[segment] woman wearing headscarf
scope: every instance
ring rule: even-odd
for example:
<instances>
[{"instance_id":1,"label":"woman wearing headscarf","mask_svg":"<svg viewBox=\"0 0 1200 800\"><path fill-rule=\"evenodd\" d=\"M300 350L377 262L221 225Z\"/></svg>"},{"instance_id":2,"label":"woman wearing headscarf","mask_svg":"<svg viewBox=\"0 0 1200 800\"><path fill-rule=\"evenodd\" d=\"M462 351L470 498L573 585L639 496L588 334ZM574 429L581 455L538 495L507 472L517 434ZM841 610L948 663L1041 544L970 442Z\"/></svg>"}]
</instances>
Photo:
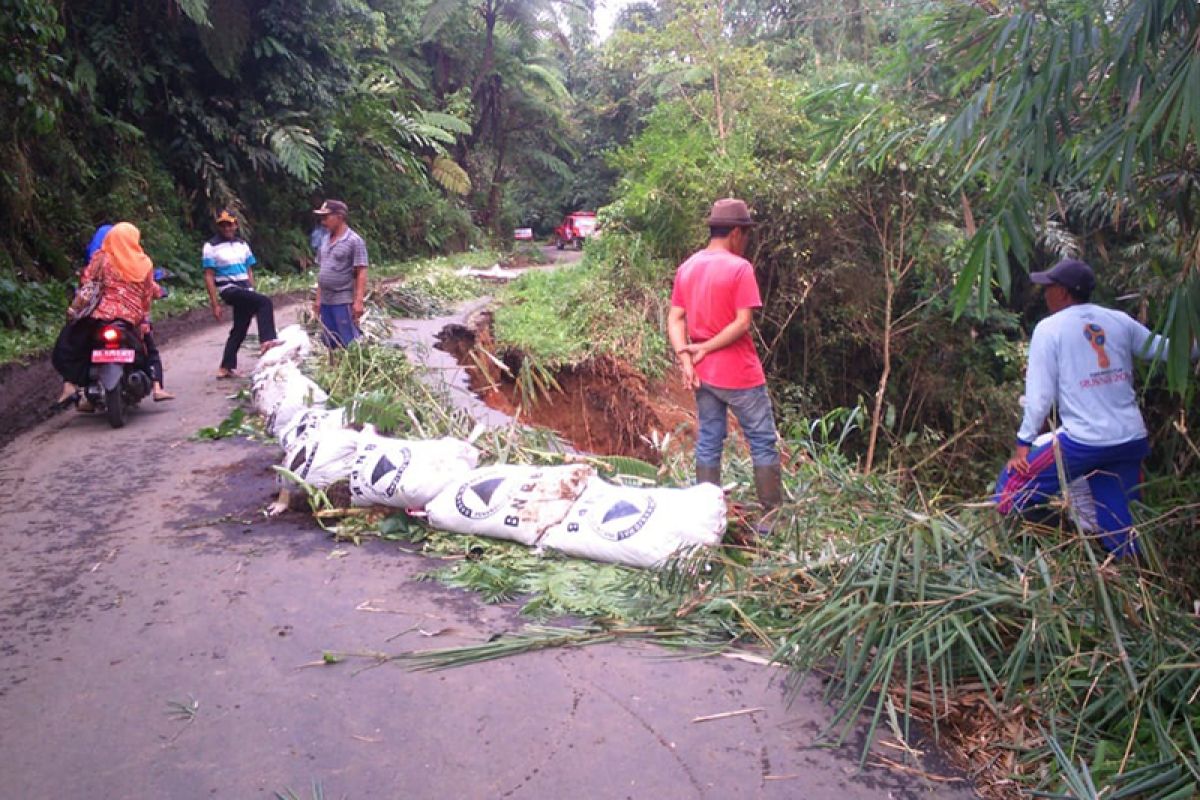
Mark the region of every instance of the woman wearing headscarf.
<instances>
[{"instance_id":1,"label":"woman wearing headscarf","mask_svg":"<svg viewBox=\"0 0 1200 800\"><path fill-rule=\"evenodd\" d=\"M140 231L130 223L122 222L113 225L92 257L83 273L80 290L68 311L68 330L59 340L52 355L52 363L64 379L64 390L58 404L69 402L76 394L76 387L87 382L94 333L100 325L120 319L136 327L141 326L147 318L153 300L160 296L160 289L153 279L153 264L140 245ZM162 388L161 368L153 369L154 400L172 399ZM81 403L80 410L89 410ZM90 285L94 291L85 291Z\"/></svg>"}]
</instances>

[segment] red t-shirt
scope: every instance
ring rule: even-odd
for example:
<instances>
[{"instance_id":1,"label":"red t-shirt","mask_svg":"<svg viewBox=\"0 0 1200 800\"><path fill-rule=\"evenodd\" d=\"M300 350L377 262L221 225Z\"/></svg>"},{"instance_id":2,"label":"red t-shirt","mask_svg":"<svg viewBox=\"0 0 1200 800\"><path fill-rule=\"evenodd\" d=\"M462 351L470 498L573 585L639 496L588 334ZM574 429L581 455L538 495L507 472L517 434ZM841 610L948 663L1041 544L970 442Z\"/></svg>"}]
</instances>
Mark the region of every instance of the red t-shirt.
<instances>
[{"instance_id":1,"label":"red t-shirt","mask_svg":"<svg viewBox=\"0 0 1200 800\"><path fill-rule=\"evenodd\" d=\"M693 343L700 343L715 336L735 319L737 309L758 308L762 305L753 267L747 260L724 250L703 250L694 254L679 267L675 278L671 305L685 310L688 336ZM702 382L718 388L731 389L753 388L765 384L765 375L751 336L748 332L730 346L708 354L696 367L696 374Z\"/></svg>"}]
</instances>

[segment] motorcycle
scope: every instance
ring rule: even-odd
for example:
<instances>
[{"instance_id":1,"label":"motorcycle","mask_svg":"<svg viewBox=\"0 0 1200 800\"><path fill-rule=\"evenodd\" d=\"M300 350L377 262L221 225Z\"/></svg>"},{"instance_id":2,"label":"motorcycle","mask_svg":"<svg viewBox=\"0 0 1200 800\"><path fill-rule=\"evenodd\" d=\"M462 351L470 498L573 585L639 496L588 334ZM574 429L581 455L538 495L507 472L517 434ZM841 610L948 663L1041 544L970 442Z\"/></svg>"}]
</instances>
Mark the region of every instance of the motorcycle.
<instances>
[{"instance_id":1,"label":"motorcycle","mask_svg":"<svg viewBox=\"0 0 1200 800\"><path fill-rule=\"evenodd\" d=\"M153 391L153 379L149 361L149 355L140 325L132 325L122 319L100 324L96 329L88 382L82 391L95 409L104 411L111 426L118 429L124 426L129 408L136 405ZM167 271L159 268L154 270L154 278L160 287L160 297L167 297L169 293L163 282L173 276Z\"/></svg>"},{"instance_id":2,"label":"motorcycle","mask_svg":"<svg viewBox=\"0 0 1200 800\"><path fill-rule=\"evenodd\" d=\"M125 424L128 410L150 394L153 388L145 342L138 327L120 319L97 326L91 358L88 383L83 389L85 396L97 410L103 409L112 428L122 428Z\"/></svg>"}]
</instances>

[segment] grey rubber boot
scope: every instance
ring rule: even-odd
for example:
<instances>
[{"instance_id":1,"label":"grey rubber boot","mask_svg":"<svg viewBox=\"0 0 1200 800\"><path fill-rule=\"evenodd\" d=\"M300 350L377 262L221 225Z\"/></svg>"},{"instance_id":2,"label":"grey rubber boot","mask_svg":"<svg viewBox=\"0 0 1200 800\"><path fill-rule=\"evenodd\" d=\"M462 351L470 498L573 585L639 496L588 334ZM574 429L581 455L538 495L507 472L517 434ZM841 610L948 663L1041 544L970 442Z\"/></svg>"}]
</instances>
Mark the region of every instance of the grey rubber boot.
<instances>
[{"instance_id":1,"label":"grey rubber boot","mask_svg":"<svg viewBox=\"0 0 1200 800\"><path fill-rule=\"evenodd\" d=\"M777 465L754 467L754 477L757 497L762 508L762 517L755 529L759 536L766 536L772 532L779 507L782 502L782 482L781 467Z\"/></svg>"},{"instance_id":2,"label":"grey rubber boot","mask_svg":"<svg viewBox=\"0 0 1200 800\"><path fill-rule=\"evenodd\" d=\"M720 486L720 476L721 470L719 465L714 467L697 465L696 468L696 484L709 483Z\"/></svg>"}]
</instances>

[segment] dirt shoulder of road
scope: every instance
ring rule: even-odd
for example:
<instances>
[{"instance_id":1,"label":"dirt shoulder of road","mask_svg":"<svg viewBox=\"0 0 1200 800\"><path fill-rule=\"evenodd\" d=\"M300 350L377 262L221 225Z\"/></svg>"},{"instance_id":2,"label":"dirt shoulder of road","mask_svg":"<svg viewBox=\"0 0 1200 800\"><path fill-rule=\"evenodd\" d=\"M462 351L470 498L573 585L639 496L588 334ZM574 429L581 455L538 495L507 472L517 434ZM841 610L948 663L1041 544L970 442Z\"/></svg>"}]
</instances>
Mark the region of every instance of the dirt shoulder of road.
<instances>
[{"instance_id":1,"label":"dirt shoulder of road","mask_svg":"<svg viewBox=\"0 0 1200 800\"><path fill-rule=\"evenodd\" d=\"M61 386L61 379L50 364L50 348L12 362L0 365L0 448L9 443L18 435L54 414L51 408ZM154 329L160 348L172 340L212 325L226 325L229 321L214 322L207 305L155 322ZM578 262L582 254L574 251L555 252L552 245L542 245L549 264L541 268L526 263L508 262L505 267L524 270L544 268ZM308 294L307 288L273 295L277 308L298 301ZM166 383L170 386L171 366L169 359L165 365ZM393 277L383 279L384 285L403 278Z\"/></svg>"},{"instance_id":2,"label":"dirt shoulder of road","mask_svg":"<svg viewBox=\"0 0 1200 800\"><path fill-rule=\"evenodd\" d=\"M53 415L52 406L63 382L50 363L50 349L0 366L0 433L0 448L9 443L19 434ZM153 323L154 332L160 348L175 339L209 326L228 325L228 314L223 322L215 322L207 305ZM276 305L281 306L300 300L308 293L305 289L272 296ZM165 365L166 385L170 385L171 365L168 361Z\"/></svg>"}]
</instances>

